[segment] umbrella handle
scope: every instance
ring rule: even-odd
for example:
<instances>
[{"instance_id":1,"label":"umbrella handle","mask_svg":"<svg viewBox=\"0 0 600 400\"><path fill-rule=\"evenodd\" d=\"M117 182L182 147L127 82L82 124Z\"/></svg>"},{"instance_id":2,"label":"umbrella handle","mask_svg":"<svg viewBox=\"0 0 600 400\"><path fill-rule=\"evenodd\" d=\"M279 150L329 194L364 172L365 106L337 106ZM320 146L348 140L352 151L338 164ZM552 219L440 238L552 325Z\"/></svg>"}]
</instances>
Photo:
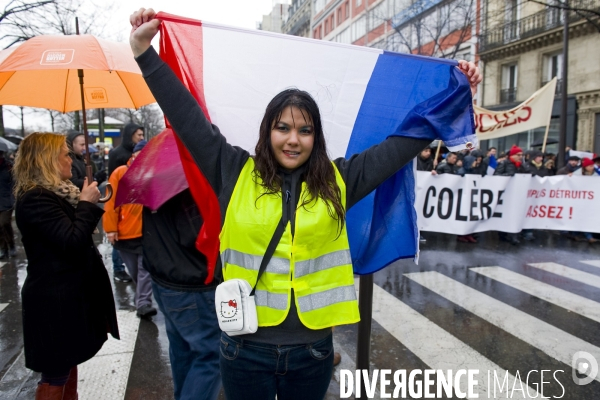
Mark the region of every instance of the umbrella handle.
<instances>
[{"instance_id":1,"label":"umbrella handle","mask_svg":"<svg viewBox=\"0 0 600 400\"><path fill-rule=\"evenodd\" d=\"M106 195L98 200L99 203L104 203L111 199L113 195L113 189L111 183L107 183L106 186Z\"/></svg>"},{"instance_id":2,"label":"umbrella handle","mask_svg":"<svg viewBox=\"0 0 600 400\"><path fill-rule=\"evenodd\" d=\"M106 186L106 195L98 200L99 203L104 203L111 199L111 198L113 194L113 190L112 185L108 182ZM88 181L89 182L93 182L93 170L91 165L87 165L86 168L86 174Z\"/></svg>"}]
</instances>

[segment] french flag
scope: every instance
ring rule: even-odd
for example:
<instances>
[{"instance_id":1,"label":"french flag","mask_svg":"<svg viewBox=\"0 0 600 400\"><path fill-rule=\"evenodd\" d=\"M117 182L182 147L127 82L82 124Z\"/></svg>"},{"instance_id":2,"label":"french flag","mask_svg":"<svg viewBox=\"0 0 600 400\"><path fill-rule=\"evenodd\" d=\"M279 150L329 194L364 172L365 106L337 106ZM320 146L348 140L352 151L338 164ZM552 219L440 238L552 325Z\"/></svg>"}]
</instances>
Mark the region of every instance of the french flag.
<instances>
[{"instance_id":1,"label":"french flag","mask_svg":"<svg viewBox=\"0 0 600 400\"><path fill-rule=\"evenodd\" d=\"M319 105L330 158L349 157L395 135L432 140L441 139L451 151L477 146L470 88L467 78L458 70L456 61L393 53L377 49L224 26L162 13L156 15L161 21L160 55L192 93L212 123L218 126L229 142L253 153L258 137L259 127L267 105L275 95L286 88L295 87L310 93ZM405 167L347 213L347 227L355 272L359 274L373 273L398 259L418 256L418 232L414 207L415 189L415 176L412 164ZM185 150L180 146L182 160L190 188L206 224L199 237L219 236L221 215L214 215L218 207L216 196L207 192L210 188ZM201 251L215 251L213 244Z\"/></svg>"},{"instance_id":2,"label":"french flag","mask_svg":"<svg viewBox=\"0 0 600 400\"><path fill-rule=\"evenodd\" d=\"M487 175L494 175L494 173L497 167L497 160L494 155L490 155L487 170Z\"/></svg>"}]
</instances>

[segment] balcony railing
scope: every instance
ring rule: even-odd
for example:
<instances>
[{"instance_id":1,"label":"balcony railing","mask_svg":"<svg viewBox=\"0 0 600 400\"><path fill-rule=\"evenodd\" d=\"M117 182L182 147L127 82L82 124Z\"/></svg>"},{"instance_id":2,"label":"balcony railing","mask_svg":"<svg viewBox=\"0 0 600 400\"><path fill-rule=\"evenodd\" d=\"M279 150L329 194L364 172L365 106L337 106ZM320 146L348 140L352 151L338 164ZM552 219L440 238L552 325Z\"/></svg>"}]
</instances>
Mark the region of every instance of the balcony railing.
<instances>
[{"instance_id":1,"label":"balcony railing","mask_svg":"<svg viewBox=\"0 0 600 400\"><path fill-rule=\"evenodd\" d=\"M506 103L510 103L516 101L517 93L517 89L515 88L510 88L508 89L502 89L500 92L500 102L501 104Z\"/></svg>"},{"instance_id":2,"label":"balcony railing","mask_svg":"<svg viewBox=\"0 0 600 400\"><path fill-rule=\"evenodd\" d=\"M524 18L514 21L505 24L483 32L480 38L479 52L491 50L509 43L531 37L563 25L563 13L561 9L549 7L542 11ZM587 10L596 11L600 10L600 0L571 0L570 6L574 8L582 8ZM569 11L568 16L569 23L575 22L584 18L581 12ZM587 13L591 17L593 17L592 13Z\"/></svg>"},{"instance_id":3,"label":"balcony railing","mask_svg":"<svg viewBox=\"0 0 600 400\"><path fill-rule=\"evenodd\" d=\"M562 86L563 88L562 81L563 83L562 79L557 79L556 87L555 92L555 96L557 96L561 94L562 92ZM546 84L551 81L546 81L542 82L542 87L546 85Z\"/></svg>"}]
</instances>

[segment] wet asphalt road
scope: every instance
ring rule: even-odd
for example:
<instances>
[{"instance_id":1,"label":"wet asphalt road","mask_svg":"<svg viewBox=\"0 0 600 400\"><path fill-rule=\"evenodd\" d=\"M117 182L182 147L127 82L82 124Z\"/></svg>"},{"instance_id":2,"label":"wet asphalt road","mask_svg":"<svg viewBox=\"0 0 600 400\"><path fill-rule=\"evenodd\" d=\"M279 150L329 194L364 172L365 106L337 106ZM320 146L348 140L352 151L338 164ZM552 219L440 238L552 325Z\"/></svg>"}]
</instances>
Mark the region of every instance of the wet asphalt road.
<instances>
[{"instance_id":1,"label":"wet asphalt road","mask_svg":"<svg viewBox=\"0 0 600 400\"><path fill-rule=\"evenodd\" d=\"M479 368L483 378L489 369L519 375L524 382L527 371L538 370L560 371L557 380L545 377L544 396L577 400L600 399L600 377L585 386L576 385L571 378L570 356L573 351L585 350L600 356L600 245L573 241L552 232L539 232L537 240L517 246L498 241L495 233L481 234L479 244L458 243L452 235L423 233L428 240L422 248L419 266L408 260L402 260L375 274L374 316L371 343L371 367L398 370L468 368ZM17 257L9 260L0 269L0 399L32 399L38 375L20 373L16 365L23 346L21 325L20 290L26 275L26 261L23 249L19 245ZM163 317L160 313L151 320L140 321L125 392L125 399L172 399L168 346ZM339 369L355 369L357 326L336 327L333 340L344 359L333 375L327 399L340 399ZM113 282L116 303L119 310L133 310L134 291L131 283ZM111 276L110 247L97 235L97 241ZM534 391L539 388L540 376L534 374L528 385ZM488 393L479 398L511 398ZM518 391L512 398L533 398Z\"/></svg>"}]
</instances>

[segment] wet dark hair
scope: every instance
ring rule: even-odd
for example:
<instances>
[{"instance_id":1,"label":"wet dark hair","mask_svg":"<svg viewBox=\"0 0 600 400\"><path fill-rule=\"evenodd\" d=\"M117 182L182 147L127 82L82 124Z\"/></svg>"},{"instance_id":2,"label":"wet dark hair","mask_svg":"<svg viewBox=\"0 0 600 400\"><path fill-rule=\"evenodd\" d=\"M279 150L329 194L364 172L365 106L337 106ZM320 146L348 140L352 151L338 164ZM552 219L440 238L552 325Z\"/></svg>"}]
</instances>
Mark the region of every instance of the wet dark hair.
<instances>
[{"instance_id":1,"label":"wet dark hair","mask_svg":"<svg viewBox=\"0 0 600 400\"><path fill-rule=\"evenodd\" d=\"M314 139L313 149L305 164L305 170L304 174L309 196L301 199L300 208L308 205L313 199L318 198L325 201L329 215L338 221L339 230L344 226L345 218L345 211L342 205L341 191L336 181L335 170L328 156L319 109L315 101L309 93L296 89L286 89L275 96L267 106L259 131L259 139L255 148L255 166L254 175L256 183L259 176L262 180L261 184L265 190L264 194L271 194L280 193L282 185L282 179L278 172L280 167L274 155L271 142L271 131L280 120L284 110L289 107L294 107L300 110L307 122L312 122Z\"/></svg>"}]
</instances>

